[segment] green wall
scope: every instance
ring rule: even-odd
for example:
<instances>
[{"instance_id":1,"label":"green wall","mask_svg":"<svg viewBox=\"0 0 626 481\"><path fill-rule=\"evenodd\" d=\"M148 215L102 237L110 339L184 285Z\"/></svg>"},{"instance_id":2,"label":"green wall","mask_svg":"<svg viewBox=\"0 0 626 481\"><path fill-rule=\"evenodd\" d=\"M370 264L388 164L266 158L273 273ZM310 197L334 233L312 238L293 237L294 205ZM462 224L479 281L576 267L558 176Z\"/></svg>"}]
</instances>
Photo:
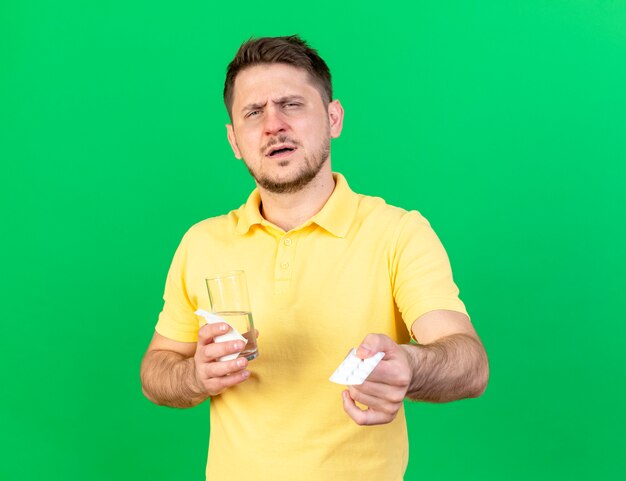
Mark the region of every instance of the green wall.
<instances>
[{"instance_id":1,"label":"green wall","mask_svg":"<svg viewBox=\"0 0 626 481\"><path fill-rule=\"evenodd\" d=\"M333 71L336 93L346 109L344 133L333 145L333 167L346 175L354 189L426 215L446 245L461 294L490 355L492 378L483 398L444 405L408 404L411 454L406 480L559 480L616 479L626 471L623 429L625 424L624 314L617 306L623 290L626 135L626 1L557 0L375 3L321 1L283 4L242 1L214 6L209 2L4 0L0 5L0 180L2 289L0 431L2 480L202 480L208 435L208 405L185 411L155 407L142 397L137 371L160 309L165 276L174 250L187 227L204 218L226 212L244 202L253 185L245 168L232 155L225 138L226 115L220 96L225 68L239 44L250 36L299 33L319 49Z\"/></svg>"}]
</instances>

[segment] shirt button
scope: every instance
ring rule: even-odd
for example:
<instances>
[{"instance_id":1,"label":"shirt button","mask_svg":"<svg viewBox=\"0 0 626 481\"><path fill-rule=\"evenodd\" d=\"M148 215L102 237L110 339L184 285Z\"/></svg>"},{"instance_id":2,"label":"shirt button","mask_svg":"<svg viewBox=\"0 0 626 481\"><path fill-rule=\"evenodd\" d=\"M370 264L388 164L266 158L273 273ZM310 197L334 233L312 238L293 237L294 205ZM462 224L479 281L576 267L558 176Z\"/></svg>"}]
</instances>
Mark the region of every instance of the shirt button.
<instances>
[{"instance_id":1,"label":"shirt button","mask_svg":"<svg viewBox=\"0 0 626 481\"><path fill-rule=\"evenodd\" d=\"M284 239L284 243L286 246L290 246L292 243L292 239L290 238L286 238Z\"/></svg>"},{"instance_id":2,"label":"shirt button","mask_svg":"<svg viewBox=\"0 0 626 481\"><path fill-rule=\"evenodd\" d=\"M285 262L281 263L281 268L283 269L287 269L289 267L289 263L288 262Z\"/></svg>"}]
</instances>

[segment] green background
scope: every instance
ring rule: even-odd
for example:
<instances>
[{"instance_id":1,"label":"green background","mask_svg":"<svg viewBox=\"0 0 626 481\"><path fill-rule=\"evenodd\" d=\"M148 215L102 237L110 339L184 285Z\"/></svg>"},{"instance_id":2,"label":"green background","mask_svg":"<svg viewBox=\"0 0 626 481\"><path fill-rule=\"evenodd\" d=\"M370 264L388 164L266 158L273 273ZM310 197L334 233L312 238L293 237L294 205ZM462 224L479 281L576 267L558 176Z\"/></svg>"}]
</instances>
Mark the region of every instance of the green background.
<instances>
[{"instance_id":1,"label":"green background","mask_svg":"<svg viewBox=\"0 0 626 481\"><path fill-rule=\"evenodd\" d=\"M209 2L4 0L0 5L0 175L2 296L0 428L2 480L203 480L208 434L208 404L189 410L160 409L141 397L138 368L162 305L161 295L170 259L184 231L193 223L241 205L254 185L243 165L232 156L225 137L226 114L220 99L225 68L240 43L250 36L300 34L317 48L332 68L336 94L346 109L344 132L333 144L333 168L345 174L355 191L383 197L390 203L419 211L429 219L448 250L457 283L490 356L492 381L482 398L443 405L407 404L411 451L406 480L554 480L619 479L625 471L624 315L617 303L623 294L626 133L626 2L622 1L336 2L277 4L243 1L215 6Z\"/></svg>"}]
</instances>

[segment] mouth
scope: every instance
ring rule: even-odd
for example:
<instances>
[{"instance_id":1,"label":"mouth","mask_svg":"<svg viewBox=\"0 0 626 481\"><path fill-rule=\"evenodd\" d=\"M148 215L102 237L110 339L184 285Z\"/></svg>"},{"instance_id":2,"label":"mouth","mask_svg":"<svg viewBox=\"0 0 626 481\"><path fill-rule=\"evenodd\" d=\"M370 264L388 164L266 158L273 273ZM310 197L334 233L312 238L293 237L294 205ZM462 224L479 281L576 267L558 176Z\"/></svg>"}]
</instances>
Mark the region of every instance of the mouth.
<instances>
[{"instance_id":1,"label":"mouth","mask_svg":"<svg viewBox=\"0 0 626 481\"><path fill-rule=\"evenodd\" d=\"M273 158L281 158L289 156L293 152L298 148L293 145L289 144L280 144L275 146L274 146L266 151L266 157Z\"/></svg>"}]
</instances>

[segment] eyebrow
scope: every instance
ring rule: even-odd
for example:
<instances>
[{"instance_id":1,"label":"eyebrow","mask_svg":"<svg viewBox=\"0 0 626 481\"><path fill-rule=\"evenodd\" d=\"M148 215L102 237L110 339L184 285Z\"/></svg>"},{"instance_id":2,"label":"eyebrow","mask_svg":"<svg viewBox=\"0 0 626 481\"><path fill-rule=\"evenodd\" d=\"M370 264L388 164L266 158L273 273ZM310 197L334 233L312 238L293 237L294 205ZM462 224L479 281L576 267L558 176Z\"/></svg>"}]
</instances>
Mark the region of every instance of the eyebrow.
<instances>
[{"instance_id":1,"label":"eyebrow","mask_svg":"<svg viewBox=\"0 0 626 481\"><path fill-rule=\"evenodd\" d=\"M288 95L286 96L280 97L271 101L275 104L283 104L295 101L305 102L305 97L298 95ZM248 104L241 109L241 112L253 111L261 108L265 106L267 102L263 103L252 103Z\"/></svg>"},{"instance_id":2,"label":"eyebrow","mask_svg":"<svg viewBox=\"0 0 626 481\"><path fill-rule=\"evenodd\" d=\"M248 111L256 110L261 108L265 106L267 104L265 103L252 103L243 107L241 110L242 113Z\"/></svg>"},{"instance_id":3,"label":"eyebrow","mask_svg":"<svg viewBox=\"0 0 626 481\"><path fill-rule=\"evenodd\" d=\"M298 101L302 102L305 101L305 97L298 95L287 95L289 96L284 96L272 101L276 104L282 104L289 103L294 101Z\"/></svg>"}]
</instances>

